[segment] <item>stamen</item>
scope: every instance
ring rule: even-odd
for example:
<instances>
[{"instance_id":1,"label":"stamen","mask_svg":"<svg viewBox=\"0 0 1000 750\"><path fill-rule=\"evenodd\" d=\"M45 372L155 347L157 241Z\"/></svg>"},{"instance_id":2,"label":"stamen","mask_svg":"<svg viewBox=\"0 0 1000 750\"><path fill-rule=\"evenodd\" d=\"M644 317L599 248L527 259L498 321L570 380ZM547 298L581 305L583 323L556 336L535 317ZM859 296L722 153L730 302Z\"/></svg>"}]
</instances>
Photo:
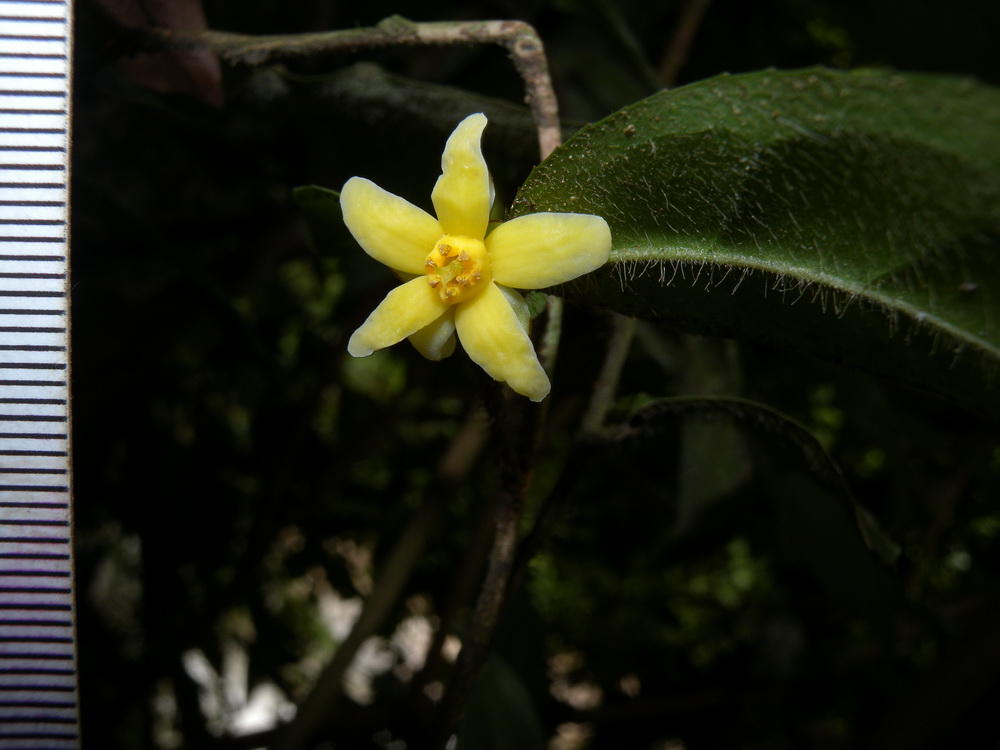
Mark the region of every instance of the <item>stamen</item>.
<instances>
[{"instance_id":1,"label":"stamen","mask_svg":"<svg viewBox=\"0 0 1000 750\"><path fill-rule=\"evenodd\" d=\"M490 283L489 258L483 241L460 235L446 235L438 240L424 262L429 286L437 291L443 301L449 304L453 304L465 301L481 291L484 283Z\"/></svg>"}]
</instances>

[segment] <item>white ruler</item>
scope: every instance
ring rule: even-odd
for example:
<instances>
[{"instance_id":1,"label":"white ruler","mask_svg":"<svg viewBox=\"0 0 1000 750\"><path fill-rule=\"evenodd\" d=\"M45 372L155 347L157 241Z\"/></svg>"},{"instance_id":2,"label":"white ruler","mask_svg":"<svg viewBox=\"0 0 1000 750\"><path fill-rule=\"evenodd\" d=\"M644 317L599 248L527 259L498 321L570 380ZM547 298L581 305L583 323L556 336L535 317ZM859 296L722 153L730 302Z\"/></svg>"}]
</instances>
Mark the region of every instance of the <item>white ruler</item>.
<instances>
[{"instance_id":1,"label":"white ruler","mask_svg":"<svg viewBox=\"0 0 1000 750\"><path fill-rule=\"evenodd\" d=\"M69 0L0 0L0 749L64 750L79 748L73 597L69 455L68 346L68 182L71 9Z\"/></svg>"}]
</instances>

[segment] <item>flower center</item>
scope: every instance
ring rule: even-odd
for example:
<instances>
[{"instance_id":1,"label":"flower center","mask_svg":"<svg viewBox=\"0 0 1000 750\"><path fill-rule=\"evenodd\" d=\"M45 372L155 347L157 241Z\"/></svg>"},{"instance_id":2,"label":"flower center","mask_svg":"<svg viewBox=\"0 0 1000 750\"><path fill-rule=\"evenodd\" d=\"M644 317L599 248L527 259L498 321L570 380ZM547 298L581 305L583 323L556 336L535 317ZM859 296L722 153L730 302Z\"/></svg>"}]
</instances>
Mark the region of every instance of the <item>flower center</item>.
<instances>
[{"instance_id":1,"label":"flower center","mask_svg":"<svg viewBox=\"0 0 1000 750\"><path fill-rule=\"evenodd\" d=\"M441 298L445 303L454 304L469 299L481 291L491 280L488 254L483 241L460 235L444 235L437 242L425 261L426 274L430 287L438 290Z\"/></svg>"}]
</instances>

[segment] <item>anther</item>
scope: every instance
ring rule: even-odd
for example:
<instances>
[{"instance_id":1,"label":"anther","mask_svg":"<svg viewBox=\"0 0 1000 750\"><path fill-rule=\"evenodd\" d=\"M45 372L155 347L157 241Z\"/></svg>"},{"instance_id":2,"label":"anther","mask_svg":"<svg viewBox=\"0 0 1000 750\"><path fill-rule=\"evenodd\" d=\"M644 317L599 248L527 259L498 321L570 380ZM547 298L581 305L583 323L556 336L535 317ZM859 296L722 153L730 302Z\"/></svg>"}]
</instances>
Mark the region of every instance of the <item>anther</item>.
<instances>
[{"instance_id":1,"label":"anther","mask_svg":"<svg viewBox=\"0 0 1000 750\"><path fill-rule=\"evenodd\" d=\"M429 287L435 290L445 304L456 304L467 300L482 290L483 284L490 282L489 259L483 241L463 236L454 236L446 235L439 238L425 259L423 264Z\"/></svg>"}]
</instances>

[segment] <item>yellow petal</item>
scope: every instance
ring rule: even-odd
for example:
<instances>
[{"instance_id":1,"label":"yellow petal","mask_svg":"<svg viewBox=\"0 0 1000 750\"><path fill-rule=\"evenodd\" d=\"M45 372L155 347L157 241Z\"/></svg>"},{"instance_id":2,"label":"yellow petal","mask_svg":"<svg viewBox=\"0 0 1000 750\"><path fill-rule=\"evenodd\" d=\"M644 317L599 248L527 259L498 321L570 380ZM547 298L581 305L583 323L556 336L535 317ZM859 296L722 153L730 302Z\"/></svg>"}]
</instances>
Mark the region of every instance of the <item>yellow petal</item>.
<instances>
[{"instance_id":1,"label":"yellow petal","mask_svg":"<svg viewBox=\"0 0 1000 750\"><path fill-rule=\"evenodd\" d=\"M403 199L382 189L367 179L352 177L343 187L340 199L345 223L356 240L371 257L392 268L409 273L423 275L423 264L434 243L442 234L440 224L426 212Z\"/></svg>"},{"instance_id":2,"label":"yellow petal","mask_svg":"<svg viewBox=\"0 0 1000 750\"><path fill-rule=\"evenodd\" d=\"M427 283L426 278L420 277L393 289L371 314L362 326L355 331L348 344L348 350L351 355L359 357L367 356L378 350L396 343L433 323L447 312L447 306Z\"/></svg>"},{"instance_id":3,"label":"yellow petal","mask_svg":"<svg viewBox=\"0 0 1000 750\"><path fill-rule=\"evenodd\" d=\"M527 302L523 296L517 290L501 285L497 284L497 288L503 293L507 301L511 306L520 324L524 330L530 334L530 310Z\"/></svg>"},{"instance_id":4,"label":"yellow petal","mask_svg":"<svg viewBox=\"0 0 1000 750\"><path fill-rule=\"evenodd\" d=\"M532 343L504 295L495 284L489 284L482 292L472 299L456 306L455 320L459 339L473 361L480 365L494 379L507 382L512 389L534 401L541 401L550 392L550 383L538 360Z\"/></svg>"},{"instance_id":5,"label":"yellow petal","mask_svg":"<svg viewBox=\"0 0 1000 750\"><path fill-rule=\"evenodd\" d=\"M539 289L565 282L596 269L608 262L611 246L611 236L609 227L603 218L593 215L562 213L538 213L519 217L501 224L485 239L493 278L497 283L523 289Z\"/></svg>"},{"instance_id":6,"label":"yellow petal","mask_svg":"<svg viewBox=\"0 0 1000 750\"><path fill-rule=\"evenodd\" d=\"M456 344L454 314L454 306L450 306L446 313L433 322L409 336L409 340L420 353L429 360L438 361L451 355L454 351Z\"/></svg>"},{"instance_id":7,"label":"yellow petal","mask_svg":"<svg viewBox=\"0 0 1000 750\"><path fill-rule=\"evenodd\" d=\"M466 236L481 240L485 235L493 199L493 189L487 166L481 150L481 138L488 119L482 114L473 114L462 121L448 139L442 158L442 174L435 185L432 195L433 205L444 234Z\"/></svg>"}]
</instances>

